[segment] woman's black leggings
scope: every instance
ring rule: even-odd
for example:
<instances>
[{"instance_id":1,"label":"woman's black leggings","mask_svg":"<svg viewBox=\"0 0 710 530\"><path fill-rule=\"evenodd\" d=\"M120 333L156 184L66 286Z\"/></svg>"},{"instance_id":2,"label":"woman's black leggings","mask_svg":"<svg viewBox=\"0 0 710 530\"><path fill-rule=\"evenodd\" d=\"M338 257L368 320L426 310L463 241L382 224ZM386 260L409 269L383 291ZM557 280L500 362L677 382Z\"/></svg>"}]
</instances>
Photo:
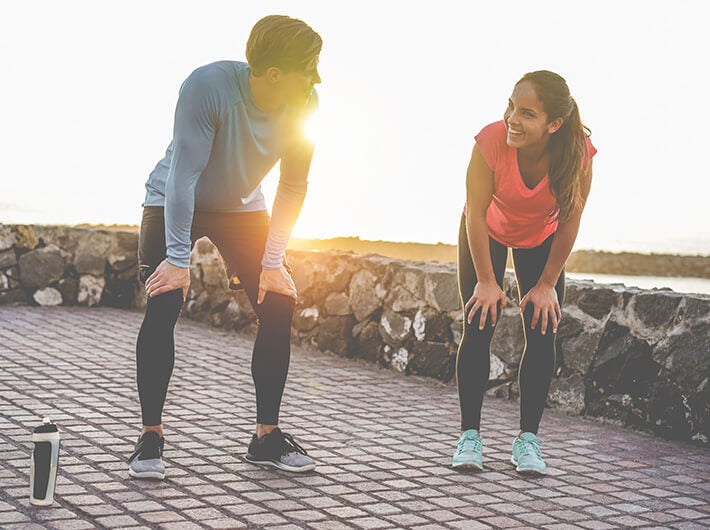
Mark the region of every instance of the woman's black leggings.
<instances>
[{"instance_id":1,"label":"woman's black leggings","mask_svg":"<svg viewBox=\"0 0 710 530\"><path fill-rule=\"evenodd\" d=\"M550 330L543 336L540 331L540 324L534 329L530 329L534 308L530 303L523 314L525 344L519 368L518 380L520 391L520 429L525 432L537 433L555 366L555 335ZM494 331L489 315L483 330L479 330L480 309L469 325L464 314L464 330L457 357L457 379L461 411L461 430L480 429L482 402L489 378L490 364L490 346ZM554 234L537 247L529 249L513 249L513 260L520 298L536 285L546 264ZM477 278L468 243L465 217L462 216L459 233L458 256L458 275L460 295L464 306L472 295L477 282ZM502 289L508 251L507 247L489 237L491 259L496 281ZM565 277L563 269L555 287L560 305L563 301Z\"/></svg>"},{"instance_id":2,"label":"woman's black leggings","mask_svg":"<svg viewBox=\"0 0 710 530\"><path fill-rule=\"evenodd\" d=\"M257 304L258 284L261 271L261 262L268 234L269 218L265 211L240 213L221 213L195 212L191 237L193 242L204 236L209 237L221 254L229 275L236 274L258 317L258 330L253 350L251 368L256 391L257 411L257 423L277 426L281 401L290 362L290 330L296 302L293 298L268 291L262 304ZM181 290L175 290L148 299L145 315L137 340L137 383L144 426L162 424L162 414L175 357L174 328L183 304ZM141 280L145 281L165 257L165 236L163 207L145 207L140 231L139 252Z\"/></svg>"}]
</instances>

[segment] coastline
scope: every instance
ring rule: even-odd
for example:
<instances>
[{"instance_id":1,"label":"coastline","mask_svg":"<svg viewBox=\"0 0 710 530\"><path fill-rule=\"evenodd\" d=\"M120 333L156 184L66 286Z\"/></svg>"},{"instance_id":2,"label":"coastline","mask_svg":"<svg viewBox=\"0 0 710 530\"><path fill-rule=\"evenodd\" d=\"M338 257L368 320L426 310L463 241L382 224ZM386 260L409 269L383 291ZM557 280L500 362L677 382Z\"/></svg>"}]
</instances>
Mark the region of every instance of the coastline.
<instances>
[{"instance_id":1,"label":"coastline","mask_svg":"<svg viewBox=\"0 0 710 530\"><path fill-rule=\"evenodd\" d=\"M585 274L596 276L610 276L611 278L598 278L602 281L621 280L625 283L633 284L635 278L647 278L644 288L648 288L649 281L658 279L661 284L663 278L677 278L700 279L690 283L698 290L705 293L710 292L710 255L658 253L620 252L581 249L573 251L567 263L566 270L576 277ZM334 250L347 251L359 254L375 254L400 259L447 263L455 263L457 258L457 245L441 243L434 244L424 243L363 240L357 237L343 237L324 239L294 238L290 239L289 250ZM81 224L74 227L108 230L121 230L138 231L138 225L103 225ZM671 288L676 290L675 285L682 285L675 281L667 281L670 285L656 285L660 288ZM509 258L508 269L513 267Z\"/></svg>"}]
</instances>

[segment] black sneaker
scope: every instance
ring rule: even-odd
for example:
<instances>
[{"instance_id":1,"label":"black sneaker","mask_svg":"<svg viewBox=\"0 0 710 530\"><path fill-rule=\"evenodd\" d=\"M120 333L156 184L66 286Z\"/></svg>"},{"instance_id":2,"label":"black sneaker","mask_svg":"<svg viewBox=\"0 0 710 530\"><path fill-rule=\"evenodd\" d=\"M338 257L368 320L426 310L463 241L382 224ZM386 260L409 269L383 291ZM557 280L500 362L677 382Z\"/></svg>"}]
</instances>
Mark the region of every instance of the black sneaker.
<instances>
[{"instance_id":1,"label":"black sneaker","mask_svg":"<svg viewBox=\"0 0 710 530\"><path fill-rule=\"evenodd\" d=\"M129 458L129 476L141 479L165 479L165 468L162 460L162 456L164 447L164 438L160 436L154 431L148 431L139 437L137 441L134 453Z\"/></svg>"},{"instance_id":2,"label":"black sneaker","mask_svg":"<svg viewBox=\"0 0 710 530\"><path fill-rule=\"evenodd\" d=\"M313 470L316 466L314 461L300 445L296 443L290 434L284 433L277 427L270 433L259 439L254 433L245 458L249 463L268 465L287 471L299 473Z\"/></svg>"}]
</instances>

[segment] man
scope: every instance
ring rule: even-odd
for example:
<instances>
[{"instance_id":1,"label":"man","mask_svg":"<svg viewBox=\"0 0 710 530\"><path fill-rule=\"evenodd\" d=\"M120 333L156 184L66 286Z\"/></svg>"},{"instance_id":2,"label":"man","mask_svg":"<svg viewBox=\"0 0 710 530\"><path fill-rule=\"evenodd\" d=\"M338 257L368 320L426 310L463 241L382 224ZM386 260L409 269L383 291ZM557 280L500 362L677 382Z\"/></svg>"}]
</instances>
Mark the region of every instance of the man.
<instances>
[{"instance_id":1,"label":"man","mask_svg":"<svg viewBox=\"0 0 710 530\"><path fill-rule=\"evenodd\" d=\"M252 30L246 46L247 62L221 61L198 68L183 83L176 108L173 138L163 159L156 165L147 182L139 246L140 273L148 298L145 316L137 340L137 381L144 427L129 461L129 474L136 478L164 478L162 412L174 363L173 331L189 287L189 257L192 242L207 235L221 253L230 277L237 276L258 316L259 326L251 361L257 404L256 430L248 449L246 460L295 472L314 470L315 463L291 436L278 429L278 416L290 358L290 328L297 292L285 260L285 249L304 200L313 147L303 134L303 121L318 104L314 87L320 80L317 68L322 39L305 22L285 16L271 15L259 20ZM280 179L270 220L259 183L280 159Z\"/></svg>"}]
</instances>

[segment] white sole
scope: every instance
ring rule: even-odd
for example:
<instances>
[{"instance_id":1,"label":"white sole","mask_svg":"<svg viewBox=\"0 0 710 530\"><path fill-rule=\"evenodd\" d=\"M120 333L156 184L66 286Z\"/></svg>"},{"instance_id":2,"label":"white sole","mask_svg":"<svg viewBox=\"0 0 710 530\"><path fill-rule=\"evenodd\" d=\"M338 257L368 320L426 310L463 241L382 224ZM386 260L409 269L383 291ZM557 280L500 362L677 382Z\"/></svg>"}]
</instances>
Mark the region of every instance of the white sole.
<instances>
[{"instance_id":1,"label":"white sole","mask_svg":"<svg viewBox=\"0 0 710 530\"><path fill-rule=\"evenodd\" d=\"M466 463L462 464L452 464L452 468L458 470L479 471L483 471L483 467L472 463Z\"/></svg>"},{"instance_id":2,"label":"white sole","mask_svg":"<svg viewBox=\"0 0 710 530\"><path fill-rule=\"evenodd\" d=\"M136 472L129 468L129 475L133 478L141 479L145 479L164 480L165 476L165 473L155 472L157 471L147 472Z\"/></svg>"},{"instance_id":3,"label":"white sole","mask_svg":"<svg viewBox=\"0 0 710 530\"><path fill-rule=\"evenodd\" d=\"M518 473L527 475L546 476L548 472L542 472L538 470L532 469L518 469L518 463L512 455L511 458L511 464L515 466Z\"/></svg>"},{"instance_id":4,"label":"white sole","mask_svg":"<svg viewBox=\"0 0 710 530\"><path fill-rule=\"evenodd\" d=\"M246 462L257 465L264 465L269 466L286 471L296 473L301 473L314 470L316 467L315 463L307 466L299 467L295 467L286 465L281 463L277 463L269 460L253 460L248 454L243 458Z\"/></svg>"}]
</instances>

